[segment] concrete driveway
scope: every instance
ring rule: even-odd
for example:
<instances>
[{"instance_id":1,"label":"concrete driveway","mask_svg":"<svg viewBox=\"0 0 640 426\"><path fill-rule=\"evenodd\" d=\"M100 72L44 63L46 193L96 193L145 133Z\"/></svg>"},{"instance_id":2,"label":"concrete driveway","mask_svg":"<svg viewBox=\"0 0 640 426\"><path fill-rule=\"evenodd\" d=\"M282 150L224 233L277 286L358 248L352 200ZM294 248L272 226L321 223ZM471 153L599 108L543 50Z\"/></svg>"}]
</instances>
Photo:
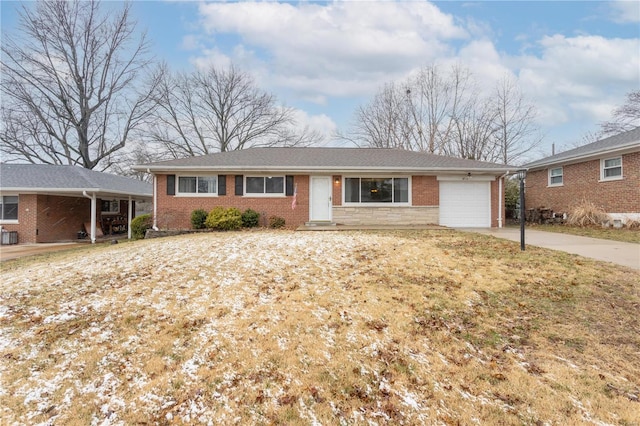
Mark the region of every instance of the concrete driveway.
<instances>
[{"instance_id":1,"label":"concrete driveway","mask_svg":"<svg viewBox=\"0 0 640 426\"><path fill-rule=\"evenodd\" d=\"M525 229L525 245L531 245L550 249L563 251L602 261L610 262L620 265L640 270L640 244L622 242L578 236L567 234ZM471 232L475 232L520 242L520 228L486 228L476 229L466 228L461 230Z\"/></svg>"}]
</instances>

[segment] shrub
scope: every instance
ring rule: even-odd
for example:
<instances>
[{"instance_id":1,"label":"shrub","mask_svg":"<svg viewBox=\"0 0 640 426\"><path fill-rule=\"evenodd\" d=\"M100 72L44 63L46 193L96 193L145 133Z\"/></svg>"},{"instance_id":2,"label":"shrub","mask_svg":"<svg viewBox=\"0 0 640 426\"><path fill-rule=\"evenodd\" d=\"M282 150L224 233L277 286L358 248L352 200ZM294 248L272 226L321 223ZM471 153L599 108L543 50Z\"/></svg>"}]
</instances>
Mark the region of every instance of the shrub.
<instances>
[{"instance_id":1,"label":"shrub","mask_svg":"<svg viewBox=\"0 0 640 426\"><path fill-rule=\"evenodd\" d=\"M284 227L285 225L285 219L281 217L275 216L271 216L269 219L269 228L275 229L279 229Z\"/></svg>"},{"instance_id":2,"label":"shrub","mask_svg":"<svg viewBox=\"0 0 640 426\"><path fill-rule=\"evenodd\" d=\"M242 226L245 227L249 228L253 227L257 227L259 223L259 219L260 215L259 213L251 209L247 209L242 214Z\"/></svg>"},{"instance_id":3,"label":"shrub","mask_svg":"<svg viewBox=\"0 0 640 426\"><path fill-rule=\"evenodd\" d=\"M224 207L218 206L209 213L205 221L205 225L209 228L220 230L234 230L242 228L242 215L239 209L233 207L226 209Z\"/></svg>"},{"instance_id":4,"label":"shrub","mask_svg":"<svg viewBox=\"0 0 640 426\"><path fill-rule=\"evenodd\" d=\"M131 223L132 239L142 239L145 237L146 231L152 227L152 221L151 214L143 214L132 219Z\"/></svg>"},{"instance_id":5,"label":"shrub","mask_svg":"<svg viewBox=\"0 0 640 426\"><path fill-rule=\"evenodd\" d=\"M193 229L203 229L206 227L205 222L207 218L208 214L206 210L202 209L195 209L191 214L191 224Z\"/></svg>"},{"instance_id":6,"label":"shrub","mask_svg":"<svg viewBox=\"0 0 640 426\"><path fill-rule=\"evenodd\" d=\"M597 206L592 202L583 199L581 202L574 206L573 206L568 215L567 224L577 226L601 225L603 223L611 220L610 216L601 208Z\"/></svg>"}]
</instances>

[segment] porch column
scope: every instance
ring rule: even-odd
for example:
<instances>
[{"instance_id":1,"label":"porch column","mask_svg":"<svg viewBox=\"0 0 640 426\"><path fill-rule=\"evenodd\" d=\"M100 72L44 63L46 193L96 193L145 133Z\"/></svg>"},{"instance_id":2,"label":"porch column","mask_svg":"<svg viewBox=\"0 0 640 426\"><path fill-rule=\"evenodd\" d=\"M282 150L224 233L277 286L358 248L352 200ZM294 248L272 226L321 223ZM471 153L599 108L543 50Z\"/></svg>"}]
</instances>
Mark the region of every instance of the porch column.
<instances>
[{"instance_id":1,"label":"porch column","mask_svg":"<svg viewBox=\"0 0 640 426\"><path fill-rule=\"evenodd\" d=\"M128 212L127 225L128 239L130 240L132 237L131 223L132 219L132 198L129 194L128 201Z\"/></svg>"},{"instance_id":2,"label":"porch column","mask_svg":"<svg viewBox=\"0 0 640 426\"><path fill-rule=\"evenodd\" d=\"M96 195L94 192L90 197L85 190L82 195L87 198L91 199L91 226L90 233L91 243L94 244L96 240L96 214L97 210L96 205L97 201L96 199Z\"/></svg>"}]
</instances>

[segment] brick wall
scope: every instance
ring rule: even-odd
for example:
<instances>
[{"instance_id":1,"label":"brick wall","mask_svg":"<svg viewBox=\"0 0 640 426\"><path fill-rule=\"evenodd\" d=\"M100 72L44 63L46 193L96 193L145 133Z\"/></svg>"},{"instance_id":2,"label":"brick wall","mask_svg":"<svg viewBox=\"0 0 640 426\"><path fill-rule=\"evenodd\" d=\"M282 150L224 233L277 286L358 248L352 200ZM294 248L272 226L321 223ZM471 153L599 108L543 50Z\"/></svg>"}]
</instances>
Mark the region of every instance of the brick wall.
<instances>
[{"instance_id":1,"label":"brick wall","mask_svg":"<svg viewBox=\"0 0 640 426\"><path fill-rule=\"evenodd\" d=\"M287 227L292 228L302 225L309 220L309 176L294 176L294 183L297 187L297 207L291 210L292 196L274 198L242 196L236 196L234 189L234 175L226 175L226 195L214 197L191 197L166 195L167 175L157 175L157 226L161 229L191 229L190 216L192 211L200 208L210 211L216 206L235 207L243 211L250 208L261 214L260 225L267 226L269 216L279 216L285 219ZM432 224L438 222L439 184L435 176L412 176L412 207L386 207L380 208L342 207L342 176L332 175L333 219L337 222L347 224L378 224L385 220L389 223L408 224ZM498 205L495 201L498 197L498 178L491 183L492 209L492 226L498 226ZM504 199L502 199L502 216L505 217Z\"/></svg>"},{"instance_id":2,"label":"brick wall","mask_svg":"<svg viewBox=\"0 0 640 426\"><path fill-rule=\"evenodd\" d=\"M548 169L529 172L526 179L525 194L525 205L527 209L541 207L549 208L556 212L569 212L573 206L584 199L591 201L601 208L610 213L640 213L640 151L622 156L623 180L600 181L600 160L594 160L576 164L563 166L563 186L553 187L548 187Z\"/></svg>"},{"instance_id":3,"label":"brick wall","mask_svg":"<svg viewBox=\"0 0 640 426\"><path fill-rule=\"evenodd\" d=\"M190 217L192 211L200 208L210 211L218 205L226 208L235 207L243 211L250 208L260 213L260 226L267 226L269 216L278 216L284 218L287 227L294 228L307 222L309 217L309 176L294 176L294 185L297 185L297 201L296 208L292 209L293 196L269 197L236 196L234 184L235 175L226 175L226 195L214 197L191 197L166 195L167 180L166 175L157 175L157 226L161 229L191 229Z\"/></svg>"},{"instance_id":4,"label":"brick wall","mask_svg":"<svg viewBox=\"0 0 640 426\"><path fill-rule=\"evenodd\" d=\"M36 243L37 213L37 195L33 194L20 194L18 201L18 224L3 224L1 229L8 231L18 231L18 244L31 243Z\"/></svg>"},{"instance_id":5,"label":"brick wall","mask_svg":"<svg viewBox=\"0 0 640 426\"><path fill-rule=\"evenodd\" d=\"M20 194L18 205L18 224L12 224L2 225L3 229L10 231L18 231L18 244L52 242L77 239L77 231L83 230L83 223L90 220L90 200L83 197L69 197L48 195Z\"/></svg>"},{"instance_id":6,"label":"brick wall","mask_svg":"<svg viewBox=\"0 0 640 426\"><path fill-rule=\"evenodd\" d=\"M436 176L412 176L412 206L439 206L439 185Z\"/></svg>"},{"instance_id":7,"label":"brick wall","mask_svg":"<svg viewBox=\"0 0 640 426\"><path fill-rule=\"evenodd\" d=\"M37 209L38 213L37 224L38 235L36 239L37 243L48 242L52 242L66 240L72 240L77 238L77 232L83 230L83 223L90 221L91 215L91 200L84 197L68 197L48 195L38 195Z\"/></svg>"}]
</instances>

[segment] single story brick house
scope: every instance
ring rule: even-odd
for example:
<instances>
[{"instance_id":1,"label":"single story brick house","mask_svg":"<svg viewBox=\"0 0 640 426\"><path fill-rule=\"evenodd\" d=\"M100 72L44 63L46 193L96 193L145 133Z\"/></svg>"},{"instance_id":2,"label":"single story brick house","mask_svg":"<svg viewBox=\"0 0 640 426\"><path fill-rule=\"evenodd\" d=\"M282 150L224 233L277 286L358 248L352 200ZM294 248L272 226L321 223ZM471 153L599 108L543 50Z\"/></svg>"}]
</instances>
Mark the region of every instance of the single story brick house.
<instances>
[{"instance_id":1,"label":"single story brick house","mask_svg":"<svg viewBox=\"0 0 640 426\"><path fill-rule=\"evenodd\" d=\"M287 227L294 228L303 225L419 225L436 224L453 227L499 227L504 222L504 177L517 168L505 165L394 149L364 148L275 148L252 148L135 166L134 170L150 172L154 178L154 226L161 229L189 229L191 211L201 208L209 211L217 206L234 207L244 210L250 208L261 214L261 223L266 224L268 216L284 217Z\"/></svg>"},{"instance_id":2,"label":"single story brick house","mask_svg":"<svg viewBox=\"0 0 640 426\"><path fill-rule=\"evenodd\" d=\"M77 239L79 232L86 232L94 243L99 233L126 232L131 237L129 223L135 215L135 201L152 201L152 185L138 180L90 170L76 166L33 164L0 164L0 225L3 231L16 231L19 243L34 243L53 242Z\"/></svg>"},{"instance_id":3,"label":"single story brick house","mask_svg":"<svg viewBox=\"0 0 640 426\"><path fill-rule=\"evenodd\" d=\"M640 220L640 126L632 130L526 164L528 170L526 178L525 203L528 209L542 207L551 209L555 212L569 213L574 205L584 200L592 202L603 209L614 219L625 221L629 219Z\"/></svg>"}]
</instances>

